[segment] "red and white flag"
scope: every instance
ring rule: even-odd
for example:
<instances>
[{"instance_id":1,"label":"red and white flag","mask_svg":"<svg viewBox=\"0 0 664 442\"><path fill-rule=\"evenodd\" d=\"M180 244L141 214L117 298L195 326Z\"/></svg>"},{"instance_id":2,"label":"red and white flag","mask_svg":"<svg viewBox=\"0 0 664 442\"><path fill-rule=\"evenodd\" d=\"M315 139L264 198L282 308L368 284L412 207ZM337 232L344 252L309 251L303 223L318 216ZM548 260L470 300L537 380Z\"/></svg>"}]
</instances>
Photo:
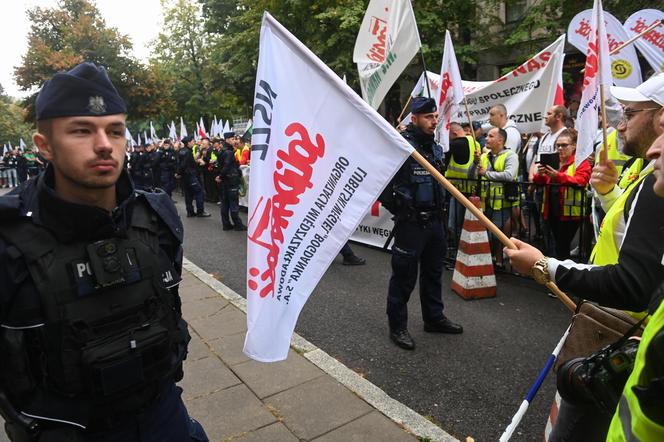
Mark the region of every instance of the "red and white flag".
<instances>
[{"instance_id":1,"label":"red and white flag","mask_svg":"<svg viewBox=\"0 0 664 442\"><path fill-rule=\"evenodd\" d=\"M446 153L449 149L449 130L452 119L459 111L459 103L463 100L464 94L462 81L449 30L446 30L442 63L441 68L439 91L437 102L439 115L439 124L437 130L438 141Z\"/></svg>"},{"instance_id":2,"label":"red and white flag","mask_svg":"<svg viewBox=\"0 0 664 442\"><path fill-rule=\"evenodd\" d=\"M198 125L198 129L200 138L203 138L207 137L207 132L205 128L203 118L201 117Z\"/></svg>"},{"instance_id":3,"label":"red and white flag","mask_svg":"<svg viewBox=\"0 0 664 442\"><path fill-rule=\"evenodd\" d=\"M578 134L576 160L577 167L584 160L593 153L593 144L596 137L598 126L598 112L600 108L600 86L608 93L612 82L611 66L604 18L601 0L594 0L593 10L591 18L588 44L586 52L586 59L581 100L577 114L577 122Z\"/></svg>"},{"instance_id":4,"label":"red and white flag","mask_svg":"<svg viewBox=\"0 0 664 442\"><path fill-rule=\"evenodd\" d=\"M265 12L260 35L260 48L255 91L251 168L248 213L247 274L248 328L243 352L252 358L264 362L280 361L287 357L291 337L301 309L320 279L385 186L412 151L412 147L376 112L307 48L269 14Z\"/></svg>"}]
</instances>

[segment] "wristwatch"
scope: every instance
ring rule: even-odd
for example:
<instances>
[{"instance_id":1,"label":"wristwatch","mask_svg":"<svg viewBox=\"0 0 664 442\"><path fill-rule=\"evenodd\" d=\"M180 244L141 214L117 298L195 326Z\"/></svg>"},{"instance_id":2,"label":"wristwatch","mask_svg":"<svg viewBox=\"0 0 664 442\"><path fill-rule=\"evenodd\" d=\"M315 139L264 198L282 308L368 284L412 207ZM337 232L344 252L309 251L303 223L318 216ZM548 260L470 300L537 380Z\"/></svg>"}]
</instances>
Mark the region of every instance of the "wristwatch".
<instances>
[{"instance_id":1,"label":"wristwatch","mask_svg":"<svg viewBox=\"0 0 664 442\"><path fill-rule=\"evenodd\" d=\"M531 274L534 280L540 284L545 285L551 281L551 276L549 272L548 261L548 257L542 257L535 263L531 269Z\"/></svg>"}]
</instances>

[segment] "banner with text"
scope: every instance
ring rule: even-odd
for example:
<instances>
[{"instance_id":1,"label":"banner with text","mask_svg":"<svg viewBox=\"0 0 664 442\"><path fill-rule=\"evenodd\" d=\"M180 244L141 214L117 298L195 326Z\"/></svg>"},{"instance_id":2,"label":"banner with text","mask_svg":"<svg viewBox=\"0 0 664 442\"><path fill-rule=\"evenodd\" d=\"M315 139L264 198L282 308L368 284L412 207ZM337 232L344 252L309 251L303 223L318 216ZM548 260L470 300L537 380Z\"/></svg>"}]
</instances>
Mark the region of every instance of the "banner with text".
<instances>
[{"instance_id":1,"label":"banner with text","mask_svg":"<svg viewBox=\"0 0 664 442\"><path fill-rule=\"evenodd\" d=\"M656 73L660 72L664 72L664 23L659 23L661 24L638 39L634 43ZM633 14L625 21L624 28L630 38L635 35L639 34L653 25L659 20L664 20L664 11L653 9L644 9Z\"/></svg>"},{"instance_id":2,"label":"banner with text","mask_svg":"<svg viewBox=\"0 0 664 442\"><path fill-rule=\"evenodd\" d=\"M480 82L470 81L462 81L464 91L472 120L483 124L488 122L489 109L497 104L503 104L507 108L508 114L522 133L541 132L543 124L543 117L548 109L562 93L562 71L564 56L565 35L562 35L552 44L515 69L497 80ZM433 97L440 95L440 76L428 71L427 76ZM424 94L426 89L423 73L411 93L413 97ZM461 107L451 121L466 122L465 108Z\"/></svg>"},{"instance_id":3,"label":"banner with text","mask_svg":"<svg viewBox=\"0 0 664 442\"><path fill-rule=\"evenodd\" d=\"M628 45L615 54L611 55L611 68L613 81L616 85L626 87L636 87L642 83L642 79L640 67L635 47L632 45ZM585 54L587 50L588 42L590 38L592 15L592 9L587 9L577 14L571 21L568 27L567 37L568 41L580 51ZM621 46L629 37L621 22L608 12L604 11L604 16L609 52Z\"/></svg>"},{"instance_id":4,"label":"banner with text","mask_svg":"<svg viewBox=\"0 0 664 442\"><path fill-rule=\"evenodd\" d=\"M283 360L287 357L291 337L299 314L304 304L331 262L354 231L382 190L413 150L406 140L317 57L273 18L265 12L260 35L260 47L255 92L248 216L247 274L248 328L243 352L252 358L264 362Z\"/></svg>"},{"instance_id":5,"label":"banner with text","mask_svg":"<svg viewBox=\"0 0 664 442\"><path fill-rule=\"evenodd\" d=\"M368 6L356 40L353 56L353 61L357 63L363 99L375 109L379 107L387 93L418 51L421 45L415 18L410 0L371 0Z\"/></svg>"}]
</instances>

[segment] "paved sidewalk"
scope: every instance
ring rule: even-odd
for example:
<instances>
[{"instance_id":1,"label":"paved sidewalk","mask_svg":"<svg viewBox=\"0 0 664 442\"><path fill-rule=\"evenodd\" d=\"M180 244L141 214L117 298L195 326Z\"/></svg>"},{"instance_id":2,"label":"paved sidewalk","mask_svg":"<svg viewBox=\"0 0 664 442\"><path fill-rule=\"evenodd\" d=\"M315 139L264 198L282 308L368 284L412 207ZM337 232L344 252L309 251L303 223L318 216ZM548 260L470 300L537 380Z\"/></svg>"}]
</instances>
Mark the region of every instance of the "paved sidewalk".
<instances>
[{"instance_id":1,"label":"paved sidewalk","mask_svg":"<svg viewBox=\"0 0 664 442\"><path fill-rule=\"evenodd\" d=\"M185 364L185 378L181 384L190 414L202 423L211 439L217 441L297 441L301 440L332 441L403 441L418 440L301 355L291 349L286 361L268 364L260 363L249 359L241 353L246 329L246 314L185 269L180 287L184 316L190 325L192 337L189 356Z\"/></svg>"}]
</instances>

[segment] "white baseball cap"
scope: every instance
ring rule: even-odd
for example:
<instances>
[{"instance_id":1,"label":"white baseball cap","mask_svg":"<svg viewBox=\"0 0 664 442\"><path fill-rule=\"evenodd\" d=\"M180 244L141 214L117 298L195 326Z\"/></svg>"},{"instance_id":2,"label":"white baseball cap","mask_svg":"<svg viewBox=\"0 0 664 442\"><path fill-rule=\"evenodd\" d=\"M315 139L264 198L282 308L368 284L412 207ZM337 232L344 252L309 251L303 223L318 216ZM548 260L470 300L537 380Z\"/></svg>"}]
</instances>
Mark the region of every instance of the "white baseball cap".
<instances>
[{"instance_id":1,"label":"white baseball cap","mask_svg":"<svg viewBox=\"0 0 664 442\"><path fill-rule=\"evenodd\" d=\"M647 81L635 88L611 86L611 94L618 100L622 102L636 102L653 101L662 106L664 106L664 72L651 76Z\"/></svg>"}]
</instances>

